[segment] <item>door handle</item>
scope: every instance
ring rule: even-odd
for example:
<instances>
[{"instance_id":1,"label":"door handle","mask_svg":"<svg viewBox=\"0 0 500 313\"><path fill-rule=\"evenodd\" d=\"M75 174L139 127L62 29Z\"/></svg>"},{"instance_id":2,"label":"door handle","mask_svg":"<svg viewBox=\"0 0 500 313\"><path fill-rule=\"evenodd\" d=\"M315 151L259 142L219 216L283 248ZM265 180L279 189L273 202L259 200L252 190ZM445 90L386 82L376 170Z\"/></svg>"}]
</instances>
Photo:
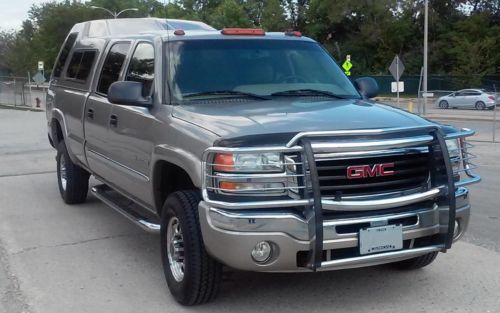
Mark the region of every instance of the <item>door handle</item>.
<instances>
[{"instance_id":1,"label":"door handle","mask_svg":"<svg viewBox=\"0 0 500 313\"><path fill-rule=\"evenodd\" d=\"M90 119L94 119L94 110L92 109L88 109L87 113L87 117Z\"/></svg>"},{"instance_id":2,"label":"door handle","mask_svg":"<svg viewBox=\"0 0 500 313\"><path fill-rule=\"evenodd\" d=\"M116 127L117 127L118 121L118 119L116 115L112 115L110 116L110 120L109 122L111 126Z\"/></svg>"}]
</instances>

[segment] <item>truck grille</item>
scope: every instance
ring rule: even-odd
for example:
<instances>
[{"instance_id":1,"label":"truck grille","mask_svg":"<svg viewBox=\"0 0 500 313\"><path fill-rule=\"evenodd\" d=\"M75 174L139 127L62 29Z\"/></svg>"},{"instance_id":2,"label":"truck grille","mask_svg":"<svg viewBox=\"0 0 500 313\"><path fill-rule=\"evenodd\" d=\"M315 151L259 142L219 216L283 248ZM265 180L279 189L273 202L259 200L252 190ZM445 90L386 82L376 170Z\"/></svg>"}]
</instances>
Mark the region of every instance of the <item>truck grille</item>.
<instances>
[{"instance_id":1,"label":"truck grille","mask_svg":"<svg viewBox=\"0 0 500 313\"><path fill-rule=\"evenodd\" d=\"M428 185L430 171L429 170L429 152L407 154L397 155L355 158L351 159L326 159L316 158L316 163L320 184L321 193L323 197L336 197L365 195L414 189ZM385 164L388 163L394 163L393 175L387 176L366 177L354 179L347 179L347 169L349 166L366 165L372 167L376 164Z\"/></svg>"}]
</instances>

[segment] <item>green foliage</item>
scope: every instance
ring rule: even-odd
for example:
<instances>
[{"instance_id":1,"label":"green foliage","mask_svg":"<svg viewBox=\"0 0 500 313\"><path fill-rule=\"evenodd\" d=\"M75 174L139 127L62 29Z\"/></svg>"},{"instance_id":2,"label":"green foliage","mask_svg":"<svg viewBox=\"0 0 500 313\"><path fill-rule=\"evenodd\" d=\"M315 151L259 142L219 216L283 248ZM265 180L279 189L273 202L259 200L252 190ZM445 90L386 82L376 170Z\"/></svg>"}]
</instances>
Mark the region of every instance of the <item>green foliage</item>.
<instances>
[{"instance_id":1,"label":"green foliage","mask_svg":"<svg viewBox=\"0 0 500 313\"><path fill-rule=\"evenodd\" d=\"M354 63L353 74L388 74L387 68L395 54L399 54L406 66L406 73L418 75L422 66L423 32L423 12L424 0L186 0L165 1L161 0L90 0L86 2L65 0L49 2L32 6L29 12L29 19L23 22L21 29L15 33L0 31L0 70L24 75L28 71L34 71L38 60L44 61L47 69L51 68L60 46L69 30L75 23L91 19L110 18L110 14L103 10L90 8L94 6L104 7L116 13L127 8L137 8L138 11L126 11L119 17L142 17L149 16L197 20L203 21L217 28L230 27L261 27L269 31L299 30L323 44L337 60L342 61L349 53ZM483 75L496 74L500 69L500 0L431 0L429 11L429 69L431 73L458 75L465 78L464 85L477 85Z\"/></svg>"},{"instance_id":2,"label":"green foliage","mask_svg":"<svg viewBox=\"0 0 500 313\"><path fill-rule=\"evenodd\" d=\"M480 86L482 76L495 73L500 61L498 56L500 47L500 24L493 25L487 14L481 13L477 13L468 18L455 23L449 37L451 45L449 55L452 60L454 65L450 72L454 75L468 75L472 73L479 74L478 76L474 75L466 76L463 83L469 86Z\"/></svg>"},{"instance_id":3,"label":"green foliage","mask_svg":"<svg viewBox=\"0 0 500 313\"><path fill-rule=\"evenodd\" d=\"M289 28L289 24L286 19L286 13L284 8L279 0L269 0L264 2L262 8L262 12L261 25L265 30L270 31L285 31Z\"/></svg>"},{"instance_id":4,"label":"green foliage","mask_svg":"<svg viewBox=\"0 0 500 313\"><path fill-rule=\"evenodd\" d=\"M253 24L246 13L241 4L236 0L223 0L218 6L213 9L211 14L208 16L207 21L209 24L218 29L226 27L252 27Z\"/></svg>"}]
</instances>

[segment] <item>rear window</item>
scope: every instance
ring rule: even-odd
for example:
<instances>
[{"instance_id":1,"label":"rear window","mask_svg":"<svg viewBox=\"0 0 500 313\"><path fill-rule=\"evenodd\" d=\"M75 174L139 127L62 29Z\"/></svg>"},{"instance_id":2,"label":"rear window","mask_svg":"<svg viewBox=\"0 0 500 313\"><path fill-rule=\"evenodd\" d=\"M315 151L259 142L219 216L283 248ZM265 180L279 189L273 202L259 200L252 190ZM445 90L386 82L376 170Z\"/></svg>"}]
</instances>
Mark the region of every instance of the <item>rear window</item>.
<instances>
[{"instance_id":1,"label":"rear window","mask_svg":"<svg viewBox=\"0 0 500 313\"><path fill-rule=\"evenodd\" d=\"M88 50L84 51L75 51L68 66L66 74L66 78L68 78L82 81L86 81L89 75L95 58L96 52L95 50Z\"/></svg>"},{"instance_id":2,"label":"rear window","mask_svg":"<svg viewBox=\"0 0 500 313\"><path fill-rule=\"evenodd\" d=\"M55 64L53 75L55 77L60 77L65 64L71 50L75 42L77 35L77 33L73 33L68 36L68 37L63 47Z\"/></svg>"}]
</instances>

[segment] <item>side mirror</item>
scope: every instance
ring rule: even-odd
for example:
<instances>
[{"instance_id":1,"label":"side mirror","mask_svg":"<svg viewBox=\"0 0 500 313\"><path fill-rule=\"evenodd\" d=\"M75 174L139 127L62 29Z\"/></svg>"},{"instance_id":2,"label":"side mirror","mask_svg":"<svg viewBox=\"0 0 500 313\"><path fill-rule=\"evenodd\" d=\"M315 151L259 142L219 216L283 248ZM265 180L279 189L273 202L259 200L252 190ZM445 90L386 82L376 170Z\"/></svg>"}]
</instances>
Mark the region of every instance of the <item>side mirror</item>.
<instances>
[{"instance_id":1,"label":"side mirror","mask_svg":"<svg viewBox=\"0 0 500 313\"><path fill-rule=\"evenodd\" d=\"M362 95L367 98L372 98L377 96L379 92L379 88L378 84L375 79L374 79L370 77L363 77L355 80L354 83L355 87L359 90Z\"/></svg>"},{"instance_id":2,"label":"side mirror","mask_svg":"<svg viewBox=\"0 0 500 313\"><path fill-rule=\"evenodd\" d=\"M108 90L108 99L111 103L116 104L134 106L149 107L153 104L150 97L143 97L143 83L132 81L118 81L111 84Z\"/></svg>"}]
</instances>

